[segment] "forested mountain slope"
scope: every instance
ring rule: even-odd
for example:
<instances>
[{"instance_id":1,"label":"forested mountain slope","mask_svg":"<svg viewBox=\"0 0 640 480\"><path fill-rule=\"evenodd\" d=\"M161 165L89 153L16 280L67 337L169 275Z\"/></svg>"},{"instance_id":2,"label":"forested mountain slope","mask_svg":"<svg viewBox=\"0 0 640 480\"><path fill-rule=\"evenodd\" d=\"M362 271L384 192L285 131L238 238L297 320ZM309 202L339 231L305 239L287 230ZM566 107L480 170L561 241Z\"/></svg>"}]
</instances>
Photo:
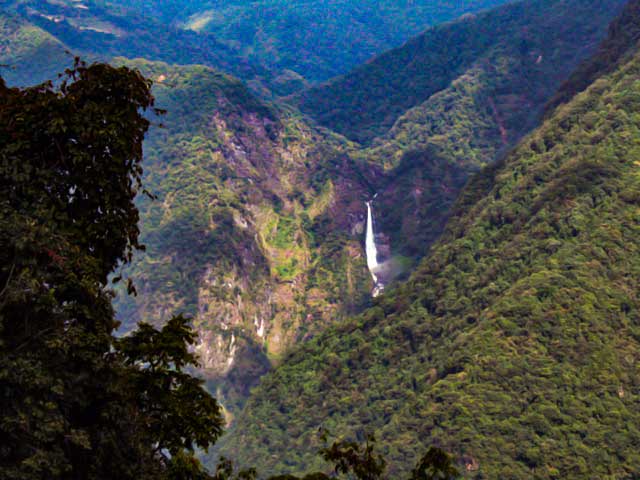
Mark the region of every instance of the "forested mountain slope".
<instances>
[{"instance_id":1,"label":"forested mountain slope","mask_svg":"<svg viewBox=\"0 0 640 480\"><path fill-rule=\"evenodd\" d=\"M320 425L340 434L361 438L365 431L375 431L389 457L392 477L433 442L455 453L468 478L556 479L633 478L639 470L640 414L640 242L640 50L633 44L634 53L554 113L499 164L476 176L465 190L443 237L406 284L380 298L375 306L361 315L332 328L292 352L283 365L262 379L222 451L257 466L264 471L300 471L303 466L321 467L313 454ZM272 455L276 452L291 452L285 459ZM640 24L635 2L633 24Z\"/></svg>"},{"instance_id":2,"label":"forested mountain slope","mask_svg":"<svg viewBox=\"0 0 640 480\"><path fill-rule=\"evenodd\" d=\"M158 22L152 18L136 16L133 11L114 9L103 2L91 0L82 3L71 0L48 1L30 0L0 0L0 24L5 41L20 47L30 45L41 63L22 63L27 57L6 47L0 51L0 59L11 67L2 71L8 82L32 85L50 78L72 64L71 52L66 59L56 51L52 58L46 58L52 47L43 41L43 36L68 50L88 60L110 61L113 56L125 56L129 58L143 58L177 64L205 64L254 82L259 89L269 81L269 75L259 62L250 64L229 47L218 42L212 35L187 31Z\"/></svg>"},{"instance_id":3,"label":"forested mountain slope","mask_svg":"<svg viewBox=\"0 0 640 480\"><path fill-rule=\"evenodd\" d=\"M593 51L597 43L604 35L606 24L620 6L622 0L587 1L528 0L437 28L363 67L362 79L357 72L344 78L358 78L357 90L381 83L389 92L380 109L392 112L384 102L422 92L429 98L403 113L391 130L356 156L363 161L383 165L387 173L372 175L371 193L378 192L376 219L388 251L412 260L421 257L441 232L451 204L470 173L493 161L536 124L544 105L580 60ZM202 45L208 55L173 40L173 30L158 44L141 53L140 49L153 37L157 24L140 25L139 17L124 15L135 8L148 13L142 4L117 7L117 2L91 4L89 9L78 9L74 2L37 3L20 2L22 31L35 32L55 43L55 55L48 54L52 47L48 43L16 59L12 57L13 47L10 40L1 61L19 65L19 71L6 70L6 76L10 83L22 83L29 77L43 79L41 74L34 74L33 69L56 71L68 65L63 60L57 69L45 68L47 63L32 60L47 57L54 66L59 59L68 60L62 53L66 47L76 53L89 50L138 55L175 59L174 52L179 52L183 61L220 63L215 56L227 50L218 51L215 43ZM421 90L420 82L439 77L433 72L444 72L442 88L432 95ZM348 113L349 123L355 125L368 111ZM26 17L30 19L60 34L58 38L27 22ZM22 33L9 32L6 37L19 45L24 44ZM460 57L469 60L461 72L451 68ZM158 3L155 17L164 22L161 13L171 6ZM201 2L186 2L185 12L202 8ZM410 68L395 68L405 64L407 55L414 57ZM322 96L334 101L331 92L321 89ZM375 104L358 106L358 110L376 108ZM238 72L251 77L252 73Z\"/></svg>"},{"instance_id":4,"label":"forested mountain slope","mask_svg":"<svg viewBox=\"0 0 640 480\"><path fill-rule=\"evenodd\" d=\"M398 48L387 52L342 77L303 92L297 100L300 109L323 125L359 142L367 143L384 134L409 109L419 106L436 94L457 83L470 84L469 88L480 89L477 110L481 116L504 116L508 139L517 132L522 118L509 118L515 110L519 112L530 110L535 114L539 96L544 94L544 87L564 80L582 58L589 54L605 34L608 23L616 16L625 1L575 0L523 0L432 28ZM519 89L507 99L502 91L505 77L517 79ZM485 97L498 96L493 106ZM542 84L531 89L529 82Z\"/></svg>"},{"instance_id":5,"label":"forested mountain slope","mask_svg":"<svg viewBox=\"0 0 640 480\"><path fill-rule=\"evenodd\" d=\"M126 273L137 284L138 297L120 296L115 302L126 329L141 318L160 324L178 311L192 316L201 336L199 348L212 391L235 413L259 378L296 343L311 338L328 325L369 306L372 282L364 258L365 202L378 192L374 205L379 247L392 267L392 278L425 253L442 231L451 206L470 173L494 159L535 123L536 115L577 61L593 49L603 34L606 21L620 5L620 0L575 3L556 0L527 2L538 9L524 49L501 44L425 102L406 112L386 136L364 150L340 136L309 125L289 108L271 106L259 100L237 80L206 67L176 65L145 60L114 60L139 68L153 80L159 107L167 109L163 129L154 127L145 144L145 183L158 200L140 203L142 240L148 246ZM231 63L233 72L261 83L262 68L236 59L230 46L220 46L211 36L172 29L163 32L162 19L143 21L104 2L88 2L85 10L73 2L25 2L4 1L0 63L10 63L19 68L2 71L10 83L35 83L70 65L72 54L81 53L91 59L120 53L177 62ZM447 69L450 60L444 55L432 69ZM507 15L504 20L514 31L522 25ZM478 47L472 42L458 47L472 51Z\"/></svg>"},{"instance_id":6,"label":"forested mountain slope","mask_svg":"<svg viewBox=\"0 0 640 480\"><path fill-rule=\"evenodd\" d=\"M441 232L452 204L469 174L493 162L516 144L521 137L539 124L545 105L580 61L589 56L606 35L607 25L624 2L618 0L592 1L528 0L500 8L474 18L435 28L401 48L387 53L344 78L309 92L312 97L317 94L333 115L344 115L345 125L358 129L370 120L383 132L386 120L413 102L421 102L401 114L390 130L359 153L360 157L385 167L387 181L378 183L377 213L380 229L390 235L390 243L394 251L413 258L422 256ZM428 98L422 103L419 96L424 94ZM323 114L324 105L316 113Z\"/></svg>"},{"instance_id":7,"label":"forested mountain slope","mask_svg":"<svg viewBox=\"0 0 640 480\"><path fill-rule=\"evenodd\" d=\"M334 322L367 306L372 285L364 257L365 202L378 192L374 207L381 259L390 260L390 279L424 254L443 229L451 206L470 173L495 158L500 149L511 145L527 126L519 112L529 115L547 101L580 55L592 50L603 31L603 7L594 1L580 8L584 14L574 20L571 9L558 1L533 4L543 9L536 19L566 17L567 28L556 32L530 27L559 52L541 64L531 58L536 49L516 54L496 50L474 71L464 75L402 118L389 136L370 149L362 149L329 132L310 127L288 109L269 106L255 98L239 81L204 67L178 67L158 62L117 60L138 67L154 81L158 105L167 110L164 129L154 128L145 144L146 182L158 200L141 204L142 238L147 247L128 272L138 288L138 297L118 297L119 317L130 325L143 318L159 324L178 311L193 316L202 336L200 348L211 387L230 410L242 404L252 386L288 348ZM97 53L138 52L157 26L137 24L135 18L97 4L84 11L71 4L22 2L12 15L4 50L7 63L15 62L15 54L31 40L42 38L20 56L19 70L9 71L8 80L28 83L33 68L61 70L71 59L64 51ZM177 54L198 56L180 42L164 47L162 42L172 42L172 32L149 50L151 59L159 51L169 59ZM510 132L504 140L499 126L502 118ZM605 0L612 11L620 2ZM536 46L542 41L535 36L529 43ZM60 34L57 38L46 32L45 27ZM48 58L50 63L39 63L33 59ZM42 15L53 16L61 21L49 20Z\"/></svg>"},{"instance_id":8,"label":"forested mountain slope","mask_svg":"<svg viewBox=\"0 0 640 480\"><path fill-rule=\"evenodd\" d=\"M248 395L250 387L292 345L352 312L361 311L370 301L371 278L367 270L361 242L364 235L364 201L370 196L368 176L376 170L348 158L349 145L331 134L311 129L292 114L260 102L237 80L202 66L178 67L156 62L119 60L153 78L157 105L168 111L161 121L165 128L152 127L145 144L145 185L158 199L140 203L142 240L148 249L136 255L133 266L125 274L135 281L138 297L121 294L116 303L119 317L129 325L141 319L159 324L180 312L192 317L200 334L199 352L211 386L227 407L235 407Z\"/></svg>"},{"instance_id":9,"label":"forested mountain slope","mask_svg":"<svg viewBox=\"0 0 640 480\"><path fill-rule=\"evenodd\" d=\"M230 410L242 403L252 385L288 347L348 313L359 311L369 302L372 285L360 243L364 234L365 202L371 195L371 182L380 169L349 158L350 144L328 132L320 132L304 124L296 115L261 103L239 80L203 66L177 66L160 62L111 58L112 63L138 68L153 81L158 106L167 110L165 117L156 120L145 142L145 184L156 200L139 199L141 237L147 248L124 273L137 286L138 296L128 297L123 287L115 303L125 333L142 319L160 325L179 312L193 317L201 335L200 344L204 370L212 389ZM73 55L90 50L89 60L119 51L122 46L135 50L149 38L128 30L112 35L92 31L88 25L106 30L122 24L97 24L107 18L92 8L80 9L75 4L21 2L16 9L6 9L0 17L0 62L9 65L1 71L8 84L31 84L48 79L73 64ZM63 16L50 21L77 50L28 20L44 13ZM103 51L86 36L93 33L108 43ZM68 9L81 10L75 18Z\"/></svg>"},{"instance_id":10,"label":"forested mountain slope","mask_svg":"<svg viewBox=\"0 0 640 480\"><path fill-rule=\"evenodd\" d=\"M81 2L70 0L0 0L0 8L4 15L11 15L28 24L30 29L38 28L58 39L75 53L107 61L114 56L138 57L178 64L204 64L237 76L250 84L254 90L265 96L287 94L305 87L308 81L315 82L345 72L375 54L397 45L431 25L502 3L507 0L477 0L461 3L425 1L399 3L362 0L355 2L324 0L309 2L281 0L219 2L182 0L173 2L153 1L88 0ZM21 65L33 78L32 84L44 79L34 66Z\"/></svg>"},{"instance_id":11,"label":"forested mountain slope","mask_svg":"<svg viewBox=\"0 0 640 480\"><path fill-rule=\"evenodd\" d=\"M317 82L344 73L376 54L400 44L429 27L455 18L461 15L502 4L507 0L474 0L459 2L425 0L403 1L391 0L228 0L224 2L205 0L183 0L171 2L160 0L110 0L109 3L136 9L148 17L156 17L186 29L211 33L220 41L238 50L240 55L252 62L265 63L271 70L280 73L273 86L282 92L302 86L304 81Z\"/></svg>"}]
</instances>

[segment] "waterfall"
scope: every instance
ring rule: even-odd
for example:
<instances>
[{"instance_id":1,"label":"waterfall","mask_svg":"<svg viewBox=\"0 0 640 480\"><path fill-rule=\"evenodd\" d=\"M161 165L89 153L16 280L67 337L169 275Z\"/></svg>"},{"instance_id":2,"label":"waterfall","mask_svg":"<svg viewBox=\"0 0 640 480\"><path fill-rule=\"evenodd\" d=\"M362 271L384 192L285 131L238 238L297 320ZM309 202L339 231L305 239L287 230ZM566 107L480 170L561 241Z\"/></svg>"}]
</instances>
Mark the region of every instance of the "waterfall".
<instances>
[{"instance_id":1,"label":"waterfall","mask_svg":"<svg viewBox=\"0 0 640 480\"><path fill-rule=\"evenodd\" d=\"M375 285L373 292L374 297L380 294L384 287L382 283L378 279L377 272L379 267L378 258L378 254L375 242L375 236L373 224L372 201L366 202L367 208L367 223L365 244L367 263L368 268L374 281Z\"/></svg>"},{"instance_id":2,"label":"waterfall","mask_svg":"<svg viewBox=\"0 0 640 480\"><path fill-rule=\"evenodd\" d=\"M366 238L365 244L366 252L367 264L374 281L377 283L377 277L374 271L378 268L377 253L375 242L373 227L373 220L371 202L370 202L366 202L368 213L367 219Z\"/></svg>"}]
</instances>

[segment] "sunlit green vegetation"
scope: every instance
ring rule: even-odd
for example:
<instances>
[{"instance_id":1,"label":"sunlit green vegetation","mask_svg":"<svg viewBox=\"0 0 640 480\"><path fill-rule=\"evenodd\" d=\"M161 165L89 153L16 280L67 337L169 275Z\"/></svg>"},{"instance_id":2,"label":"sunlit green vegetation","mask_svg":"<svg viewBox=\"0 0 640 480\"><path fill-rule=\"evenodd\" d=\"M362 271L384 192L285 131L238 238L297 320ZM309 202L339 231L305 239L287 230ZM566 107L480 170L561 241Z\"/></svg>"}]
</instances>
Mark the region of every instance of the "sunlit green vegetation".
<instances>
[{"instance_id":1,"label":"sunlit green vegetation","mask_svg":"<svg viewBox=\"0 0 640 480\"><path fill-rule=\"evenodd\" d=\"M292 352L282 366L267 376L253 394L222 450L235 456L249 448L253 462L265 471L297 472L304 466L316 466L314 433L321 426L359 438L367 431L376 431L396 473L406 469L406 459L416 458L425 444L437 443L455 454L471 478L632 478L640 470L639 431L640 353L640 169L640 54L633 42L626 47L627 54L609 57L622 62L611 66L612 73L596 80L591 87L557 110L498 165L486 169L467 185L443 236L406 284L384 295L365 313L334 327ZM640 25L636 1L627 12ZM279 451L296 452L285 460L272 455Z\"/></svg>"}]
</instances>

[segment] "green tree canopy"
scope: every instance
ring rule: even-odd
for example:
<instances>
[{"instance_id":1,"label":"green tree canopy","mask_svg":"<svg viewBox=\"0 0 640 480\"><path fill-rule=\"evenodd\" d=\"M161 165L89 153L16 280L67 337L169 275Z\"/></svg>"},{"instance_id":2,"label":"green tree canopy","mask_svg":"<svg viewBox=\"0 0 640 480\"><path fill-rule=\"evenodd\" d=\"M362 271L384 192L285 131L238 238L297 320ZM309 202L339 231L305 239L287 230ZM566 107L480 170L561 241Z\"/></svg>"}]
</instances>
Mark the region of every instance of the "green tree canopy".
<instances>
[{"instance_id":1,"label":"green tree canopy","mask_svg":"<svg viewBox=\"0 0 640 480\"><path fill-rule=\"evenodd\" d=\"M106 278L122 261L129 261L138 244L138 213L133 200L141 188L142 141L149 124L142 111L154 108L149 82L134 70L99 64L87 66L78 62L55 87L51 82L29 89L9 89L0 81L0 247L0 477L8 479L130 479L195 478L205 475L192 451L197 447L205 449L221 435L222 419L219 406L202 387L201 381L182 371L197 362L188 348L196 339L185 318L175 317L160 331L146 324L125 339L116 339L114 314Z\"/></svg>"},{"instance_id":2,"label":"green tree canopy","mask_svg":"<svg viewBox=\"0 0 640 480\"><path fill-rule=\"evenodd\" d=\"M129 262L134 251L143 247L138 243L138 211L133 201L142 187L142 142L150 123L142 114L154 106L150 83L137 70L77 62L73 69L68 70L57 87L51 82L27 89L8 88L0 77L0 184L4 193L0 201L0 478L10 480L63 479L207 480L254 479L258 476L253 468L235 473L231 462L222 459L213 475L206 472L194 455L195 448L206 449L222 434L223 420L218 402L205 391L201 381L184 370L199 365L191 349L197 338L186 317L175 316L160 330L141 322L136 331L120 339L113 335L117 327L107 280L121 262ZM375 452L372 437L365 445L339 440L319 453L334 466L336 475L363 480L381 479L387 462ZM456 473L444 451L424 458L415 471L432 473L443 461L449 472ZM329 479L323 472L307 474L306 480ZM421 475L414 478L452 478Z\"/></svg>"}]
</instances>

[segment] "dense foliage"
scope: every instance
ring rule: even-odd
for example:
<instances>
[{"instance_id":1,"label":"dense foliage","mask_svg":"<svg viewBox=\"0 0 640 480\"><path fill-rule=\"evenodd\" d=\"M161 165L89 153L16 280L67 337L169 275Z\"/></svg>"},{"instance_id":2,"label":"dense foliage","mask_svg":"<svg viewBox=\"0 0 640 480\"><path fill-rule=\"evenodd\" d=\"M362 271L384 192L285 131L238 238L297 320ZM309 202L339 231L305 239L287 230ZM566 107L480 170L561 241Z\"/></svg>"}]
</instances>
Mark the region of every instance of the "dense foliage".
<instances>
[{"instance_id":1,"label":"dense foliage","mask_svg":"<svg viewBox=\"0 0 640 480\"><path fill-rule=\"evenodd\" d=\"M386 471L387 463L383 455L379 453L374 436L368 435L365 441L361 443L351 441L337 440L330 445L325 445L320 451L318 456L328 463L324 472L320 471L306 474L302 478L289 474L271 476L267 480L328 480L332 478L346 478L350 480L380 480L398 477L389 477ZM454 466L452 457L443 450L436 447L430 447L418 461L409 475L407 480L455 480L460 478L460 471ZM249 468L236 472L232 461L222 458L216 467L216 472L213 480L255 480L257 473L254 468ZM327 432L323 432L321 438L326 444L327 440Z\"/></svg>"},{"instance_id":2,"label":"dense foliage","mask_svg":"<svg viewBox=\"0 0 640 480\"><path fill-rule=\"evenodd\" d=\"M0 166L0 180L5 194L0 205L0 236L2 260L0 302L0 407L0 475L4 479L171 479L210 480L257 478L254 469L234 473L231 463L223 460L211 477L193 456L195 447L208 448L221 434L222 419L219 406L198 380L183 370L198 364L192 349L197 336L181 314L170 319L160 331L143 322L129 335L116 340L110 292L106 288L106 277L121 261L131 261L133 251L143 248L138 242L137 209L132 201L141 187L142 141L150 123L140 113L154 106L149 83L135 70L77 63L57 89L48 84L23 90L9 89L0 78ZM365 446L339 441L321 451L323 458L335 464L335 472L364 480L380 479L386 465L369 441ZM432 447L420 462L412 479L423 479L428 472L442 472L448 479L458 475L446 453ZM325 473L305 475L305 479L330 479Z\"/></svg>"},{"instance_id":3,"label":"dense foliage","mask_svg":"<svg viewBox=\"0 0 640 480\"><path fill-rule=\"evenodd\" d=\"M541 97L552 95L559 81L564 80L580 60L590 53L604 35L607 24L616 16L624 0L525 0L499 7L487 12L464 17L455 22L434 27L400 47L382 54L348 74L302 93L297 101L302 110L323 125L359 142L366 143L383 134L410 108L418 106L454 83L478 91L479 95L470 97L477 105L470 106L481 117L476 128L481 129L487 116L515 116L511 119L520 135L528 117L522 113L535 114ZM455 126L463 126L467 121L474 125L477 119L463 111ZM427 116L422 133L429 132L430 123ZM505 90L505 76L509 79L512 88ZM506 130L514 129L514 125L505 125ZM495 100L496 105L491 105L491 97Z\"/></svg>"},{"instance_id":4,"label":"dense foliage","mask_svg":"<svg viewBox=\"0 0 640 480\"><path fill-rule=\"evenodd\" d=\"M140 247L134 198L141 188L142 141L149 124L140 111L154 107L149 83L136 71L99 64L88 66L78 64L55 90L50 83L24 90L9 89L0 80L0 182L3 194L0 205L0 476L6 480L107 478L130 479L193 478L202 469L193 455L195 447L206 449L221 433L222 419L219 405L202 387L202 382L183 371L198 364L190 348L196 337L184 317L173 317L160 331L146 325L120 341L113 336L116 325L106 276Z\"/></svg>"},{"instance_id":5,"label":"dense foliage","mask_svg":"<svg viewBox=\"0 0 640 480\"><path fill-rule=\"evenodd\" d=\"M142 186L142 142L150 123L140 112L147 109L158 115L148 81L136 70L97 64L88 66L77 61L56 90L50 83L26 89L8 89L0 77L0 184L4 193L0 207L2 269L0 275L0 407L0 476L4 479L192 479L230 479L234 473L230 462L221 461L213 477L203 470L193 454L195 447L208 448L222 432L221 409L198 380L184 370L199 365L191 348L198 338L183 315L173 316L160 330L141 322L135 331L120 339L113 336L116 325L106 278L122 262L131 262L133 251L139 250L138 211L133 200ZM320 451L324 459L335 464L336 474L351 474L362 480L381 479L385 464L370 441L365 445L338 441ZM431 447L416 468L416 472L442 472L453 478L456 474L446 453ZM240 472L234 478L256 478L253 469ZM322 472L304 478L329 479ZM227 86L230 97L236 85L230 81Z\"/></svg>"},{"instance_id":6,"label":"dense foliage","mask_svg":"<svg viewBox=\"0 0 640 480\"><path fill-rule=\"evenodd\" d=\"M502 475L524 478L624 477L639 466L636 452L638 319L637 178L631 158L637 154L637 58L637 1L630 4L597 56L564 85L564 101L599 76L623 68L562 109L501 165L486 170L464 191L446 235L408 285L388 294L366 313L313 339L323 328L368 305L369 281L361 245L365 201L379 191L375 204L378 225L394 250L419 258L442 231L450 207L470 172L501 155L535 124L544 104L576 63L593 49L622 2L547 1L528 1L440 27L301 98L322 97L320 112L346 119L342 133L371 144L366 149L306 123L293 111L259 102L239 81L206 67L178 67L159 62L114 60L141 69L156 82L155 94L169 113L144 147L148 166L144 183L159 199L140 201L142 242L149 246L125 273L135 278L140 297L129 297L123 284L116 306L128 330L140 319L167 325L162 331L148 325L121 341L113 339L114 322L105 277L138 246L137 212L131 201L140 184L139 143L148 123L110 97L102 112L102 93L64 84L61 89L1 90L15 107L5 111L5 187L20 193L3 207L2 325L10 334L1 354L13 368L0 369L8 390L1 427L16 448L0 447L3 465L21 465L13 477L109 471L109 476L201 474L190 450L210 443L220 433L221 411L183 367L194 364L193 347L210 375L209 387L236 412L260 376L280 360L286 363L263 383L223 450L265 469L299 472L305 464L326 472L326 460L338 461L344 473L366 457L379 475L379 464L353 441L336 445L331 458L318 457L314 433L320 423L362 441L368 428L377 430L393 476L406 473L430 443L455 451L457 463L480 479ZM26 2L0 23L2 62L21 60L42 72L66 58L65 48L149 56L175 62L200 57L195 45L204 40L208 63L219 62L217 44L193 31L160 35L162 27L97 6L69 15L70 2ZM413 470L415 478L430 478L429 462L442 459L434 449ZM108 66L79 70L80 76L95 72L88 86L111 76ZM192 315L200 336L194 336L183 317L170 318L180 310ZM133 111L148 101L148 84L140 90ZM288 347L305 339L312 343L286 356ZM77 110L75 87L90 99ZM123 161L130 175L110 164L111 157ZM233 475L223 462L218 478ZM54 24L40 14L65 17ZM98 128L104 114L110 127Z\"/></svg>"},{"instance_id":7,"label":"dense foliage","mask_svg":"<svg viewBox=\"0 0 640 480\"><path fill-rule=\"evenodd\" d=\"M273 86L282 93L304 85L305 81L313 82L322 81L349 70L375 54L398 45L432 25L448 21L463 14L498 5L506 0L474 0L463 2L424 0L404 1L390 0L317 0L311 1L289 0L234 0L222 2L207 0L182 0L178 2L165 2L161 0L109 0L113 4L124 4L137 9L149 17L159 17L199 32L211 32L220 41L238 49L241 56L249 60L262 62L278 74Z\"/></svg>"},{"instance_id":8,"label":"dense foliage","mask_svg":"<svg viewBox=\"0 0 640 480\"><path fill-rule=\"evenodd\" d=\"M332 328L292 352L283 365L267 376L253 394L223 450L227 455L249 448L258 467L267 471L292 472L318 463L312 454L315 442L312 432L321 426L360 438L366 430L375 430L391 463L390 472L404 471L408 458L416 458L425 444L436 443L455 453L470 478L617 478L633 478L640 469L639 432L640 290L640 179L637 160L640 156L640 54L637 50L609 75L597 79L588 90L561 107L500 164L484 171L466 188L445 234L406 284L378 299L377 305L356 318ZM271 455L280 451L292 452L286 460Z\"/></svg>"},{"instance_id":9,"label":"dense foliage","mask_svg":"<svg viewBox=\"0 0 640 480\"><path fill-rule=\"evenodd\" d=\"M0 50L0 60L12 67L2 74L10 84L30 85L50 78L68 65L70 60L63 53L67 50L87 58L110 62L114 55L164 61L177 64L203 64L212 65L248 80L253 79L259 83L268 75L258 62L250 64L242 59L233 49L218 42L212 35L179 29L157 21L150 17L142 17L129 10L114 9L100 1L77 2L69 0L50 2L35 0L0 0L0 31L8 42L7 48ZM28 47L29 54L36 56L30 63L20 62L27 57L22 50ZM46 53L52 51L56 54L51 58L47 58Z\"/></svg>"},{"instance_id":10,"label":"dense foliage","mask_svg":"<svg viewBox=\"0 0 640 480\"><path fill-rule=\"evenodd\" d=\"M211 388L231 411L243 400L257 380L292 344L321 330L326 324L363 309L368 303L371 281L360 246L361 235L351 234L350 216L360 223L368 184L359 179L359 167L344 154L348 146L330 134L311 129L291 112L279 110L256 99L239 81L205 67L193 66L178 67L142 60L124 63L137 67L156 82L153 90L159 104L168 111L161 120L163 128L152 127L145 145L146 171L145 184L158 200L140 202L143 242L148 249L137 257L125 274L135 280L140 296L130 298L123 289L115 304L126 329L142 318L159 325L180 311L192 317L202 336L198 347Z\"/></svg>"}]
</instances>

